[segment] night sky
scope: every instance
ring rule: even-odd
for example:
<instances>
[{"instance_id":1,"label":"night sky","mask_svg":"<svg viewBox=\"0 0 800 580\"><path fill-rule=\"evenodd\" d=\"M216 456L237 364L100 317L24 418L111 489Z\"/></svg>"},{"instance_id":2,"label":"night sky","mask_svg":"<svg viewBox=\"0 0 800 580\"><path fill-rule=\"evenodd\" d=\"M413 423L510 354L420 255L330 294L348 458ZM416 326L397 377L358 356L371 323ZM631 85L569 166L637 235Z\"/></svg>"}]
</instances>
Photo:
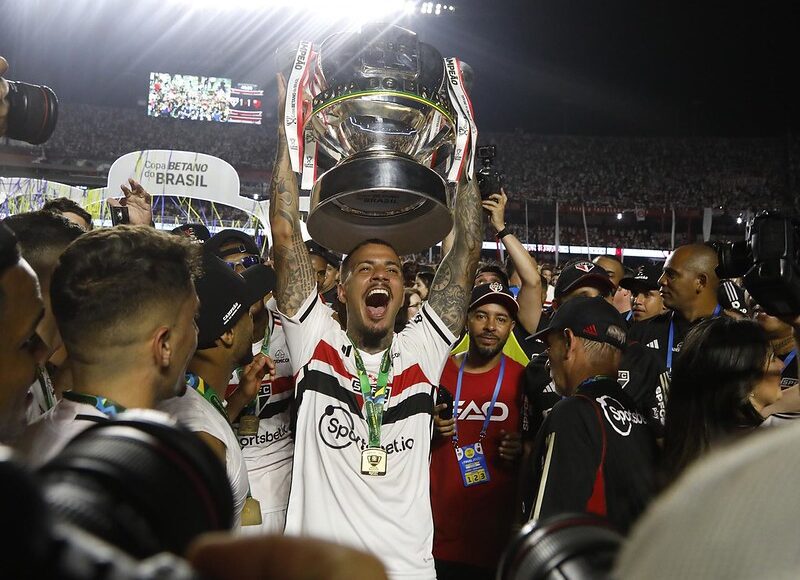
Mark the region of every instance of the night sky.
<instances>
[{"instance_id":1,"label":"night sky","mask_svg":"<svg viewBox=\"0 0 800 580\"><path fill-rule=\"evenodd\" d=\"M800 58L797 21L787 3L692 3L645 0L626 2L575 0L493 1L455 0L455 15L416 18L406 24L446 56L455 55L470 63L477 73L472 96L481 130L523 129L531 132L576 134L770 136L799 130L798 93L793 86ZM237 11L191 10L186 3L171 4L170 0L0 0L0 51L12 64L8 78L51 85L64 101L131 106L146 98L149 71L229 77L274 88L274 49L304 37L320 40L343 24L331 26L332 14L305 15L274 11Z\"/></svg>"}]
</instances>

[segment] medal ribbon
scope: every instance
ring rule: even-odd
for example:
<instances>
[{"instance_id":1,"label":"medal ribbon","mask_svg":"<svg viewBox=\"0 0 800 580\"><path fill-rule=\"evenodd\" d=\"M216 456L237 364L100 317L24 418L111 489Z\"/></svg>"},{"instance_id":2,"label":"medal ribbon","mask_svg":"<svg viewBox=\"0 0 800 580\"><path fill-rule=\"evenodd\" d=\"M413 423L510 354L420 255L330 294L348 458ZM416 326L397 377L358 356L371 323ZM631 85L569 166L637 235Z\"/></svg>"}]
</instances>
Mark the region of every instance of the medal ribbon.
<instances>
[{"instance_id":1,"label":"medal ribbon","mask_svg":"<svg viewBox=\"0 0 800 580\"><path fill-rule=\"evenodd\" d=\"M55 404L55 393L51 377L50 377L49 373L44 365L39 365L36 370L37 378L41 388L41 390L45 398L47 410L51 409Z\"/></svg>"},{"instance_id":2,"label":"medal ribbon","mask_svg":"<svg viewBox=\"0 0 800 580\"><path fill-rule=\"evenodd\" d=\"M125 407L107 398L71 391L64 391L63 398L75 402L87 404L93 406L102 413L111 418L115 417L117 414L126 411Z\"/></svg>"},{"instance_id":3,"label":"medal ribbon","mask_svg":"<svg viewBox=\"0 0 800 580\"><path fill-rule=\"evenodd\" d=\"M666 363L667 369L671 374L673 354L674 334L674 311L673 311L670 318L670 324L668 337L667 352ZM712 314L711 318L715 318L719 316L721 312L721 305L717 304Z\"/></svg>"},{"instance_id":4,"label":"medal ribbon","mask_svg":"<svg viewBox=\"0 0 800 580\"><path fill-rule=\"evenodd\" d=\"M479 437L479 441L482 441L485 437L501 387L505 372L506 356L501 354L500 369L490 404L487 410L483 425ZM458 408L460 401L461 390L464 371L467 355L465 354L459 369L455 396L453 413L455 434L453 436L453 442L454 446L458 447Z\"/></svg>"},{"instance_id":5,"label":"medal ribbon","mask_svg":"<svg viewBox=\"0 0 800 580\"><path fill-rule=\"evenodd\" d=\"M368 429L369 447L379 448L384 406L386 399L386 389L388 382L389 370L391 366L391 344L385 351L381 361L376 386L371 386L363 361L354 342L353 350L361 391L364 399L366 420Z\"/></svg>"},{"instance_id":6,"label":"medal ribbon","mask_svg":"<svg viewBox=\"0 0 800 580\"><path fill-rule=\"evenodd\" d=\"M226 422L230 425L230 422L225 407L217 393L212 388L208 387L202 378L195 374L186 372L186 382L187 386L194 389L206 399L224 418Z\"/></svg>"}]
</instances>

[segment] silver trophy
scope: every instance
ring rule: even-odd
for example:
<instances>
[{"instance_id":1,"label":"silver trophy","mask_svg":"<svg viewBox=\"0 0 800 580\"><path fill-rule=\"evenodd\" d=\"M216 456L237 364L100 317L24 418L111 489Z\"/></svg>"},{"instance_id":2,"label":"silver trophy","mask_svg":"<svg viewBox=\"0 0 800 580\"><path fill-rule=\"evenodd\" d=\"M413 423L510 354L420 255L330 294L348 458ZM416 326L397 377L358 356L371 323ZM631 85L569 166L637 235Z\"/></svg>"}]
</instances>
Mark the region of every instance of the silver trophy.
<instances>
[{"instance_id":1,"label":"silver trophy","mask_svg":"<svg viewBox=\"0 0 800 580\"><path fill-rule=\"evenodd\" d=\"M307 222L309 233L318 243L333 250L346 253L365 239L378 238L390 242L401 255L425 250L443 239L452 228L450 182L455 182L473 158L468 153L477 137L465 84L469 84L472 70L455 59L444 59L435 48L420 41L415 33L397 26L369 25L356 32L335 34L316 47L310 43L299 44L289 76L285 121L294 170L302 173L302 188L311 190L310 211Z\"/></svg>"}]
</instances>

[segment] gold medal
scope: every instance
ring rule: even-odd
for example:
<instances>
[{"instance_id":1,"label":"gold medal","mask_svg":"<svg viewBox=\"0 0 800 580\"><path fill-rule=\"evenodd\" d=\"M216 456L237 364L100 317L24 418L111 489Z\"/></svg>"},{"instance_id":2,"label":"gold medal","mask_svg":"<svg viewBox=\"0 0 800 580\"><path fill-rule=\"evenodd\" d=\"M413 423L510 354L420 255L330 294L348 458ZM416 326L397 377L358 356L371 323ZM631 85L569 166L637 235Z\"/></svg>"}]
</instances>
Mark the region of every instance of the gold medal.
<instances>
[{"instance_id":1,"label":"gold medal","mask_svg":"<svg viewBox=\"0 0 800 580\"><path fill-rule=\"evenodd\" d=\"M260 509L260 502L251 496L246 498L241 514L241 526L262 525L262 515Z\"/></svg>"},{"instance_id":2,"label":"gold medal","mask_svg":"<svg viewBox=\"0 0 800 580\"><path fill-rule=\"evenodd\" d=\"M242 415L239 419L238 434L241 436L253 436L257 435L260 421L256 415Z\"/></svg>"},{"instance_id":3,"label":"gold medal","mask_svg":"<svg viewBox=\"0 0 800 580\"><path fill-rule=\"evenodd\" d=\"M363 475L376 476L382 476L386 474L387 470L387 454L385 450L375 447L369 447L361 453L361 472Z\"/></svg>"}]
</instances>

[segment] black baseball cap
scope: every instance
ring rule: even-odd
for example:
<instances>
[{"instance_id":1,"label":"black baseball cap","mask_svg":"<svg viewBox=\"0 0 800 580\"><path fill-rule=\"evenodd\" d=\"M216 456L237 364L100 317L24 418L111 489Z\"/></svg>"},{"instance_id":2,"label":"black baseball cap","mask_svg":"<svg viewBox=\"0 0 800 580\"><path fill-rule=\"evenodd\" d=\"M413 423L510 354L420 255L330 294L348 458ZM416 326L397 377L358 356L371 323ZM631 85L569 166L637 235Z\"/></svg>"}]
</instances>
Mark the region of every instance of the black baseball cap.
<instances>
[{"instance_id":1,"label":"black baseball cap","mask_svg":"<svg viewBox=\"0 0 800 580\"><path fill-rule=\"evenodd\" d=\"M554 291L554 299L557 299L577 288L585 286L590 286L597 287L607 292L614 290L615 286L604 269L598 265L588 260L579 260L566 265L561 272L557 281Z\"/></svg>"},{"instance_id":2,"label":"black baseball cap","mask_svg":"<svg viewBox=\"0 0 800 580\"><path fill-rule=\"evenodd\" d=\"M626 276L620 282L621 287L634 292L642 290L647 291L657 290L660 288L658 281L662 274L662 266L650 263L639 267L638 271L632 276Z\"/></svg>"},{"instance_id":3,"label":"black baseball cap","mask_svg":"<svg viewBox=\"0 0 800 580\"><path fill-rule=\"evenodd\" d=\"M602 297L593 297L577 296L556 310L547 328L531 336L530 339L538 339L543 341L550 332L563 330L568 328L576 335L591 340L606 343L623 350L626 342L626 322L614 306Z\"/></svg>"},{"instance_id":4,"label":"black baseball cap","mask_svg":"<svg viewBox=\"0 0 800 580\"><path fill-rule=\"evenodd\" d=\"M210 239L210 233L205 225L196 223L190 223L181 225L171 230L171 233L184 236L194 243L203 243Z\"/></svg>"},{"instance_id":5,"label":"black baseball cap","mask_svg":"<svg viewBox=\"0 0 800 580\"><path fill-rule=\"evenodd\" d=\"M195 282L196 291L200 301L198 320L198 350L212 348L217 338L235 325L242 316L247 314L251 305L258 301L274 289L276 278L274 270L268 266L257 264L245 270L241 275L236 273L222 260L209 252L204 252L203 261L203 274Z\"/></svg>"},{"instance_id":6,"label":"black baseball cap","mask_svg":"<svg viewBox=\"0 0 800 580\"><path fill-rule=\"evenodd\" d=\"M470 311L482 305L489 303L493 303L503 305L508 309L511 316L516 316L519 306L515 298L507 286L495 281L488 284L483 284L473 288L468 311Z\"/></svg>"},{"instance_id":7,"label":"black baseball cap","mask_svg":"<svg viewBox=\"0 0 800 580\"><path fill-rule=\"evenodd\" d=\"M739 312L745 316L749 316L749 311L747 307L745 293L744 289L737 285L731 280L721 280L718 289L718 301L723 310L734 310Z\"/></svg>"},{"instance_id":8,"label":"black baseball cap","mask_svg":"<svg viewBox=\"0 0 800 580\"><path fill-rule=\"evenodd\" d=\"M211 237L205 244L206 249L218 257L223 258L230 255L238 253L253 254L251 255L261 256L261 251L252 236L240 230L234 229L223 229ZM221 247L235 242L239 247L225 249L224 252Z\"/></svg>"},{"instance_id":9,"label":"black baseball cap","mask_svg":"<svg viewBox=\"0 0 800 580\"><path fill-rule=\"evenodd\" d=\"M339 268L342 260L332 251L322 246L314 240L308 240L305 243L310 255L316 255L324 259L327 263L335 268Z\"/></svg>"}]
</instances>

